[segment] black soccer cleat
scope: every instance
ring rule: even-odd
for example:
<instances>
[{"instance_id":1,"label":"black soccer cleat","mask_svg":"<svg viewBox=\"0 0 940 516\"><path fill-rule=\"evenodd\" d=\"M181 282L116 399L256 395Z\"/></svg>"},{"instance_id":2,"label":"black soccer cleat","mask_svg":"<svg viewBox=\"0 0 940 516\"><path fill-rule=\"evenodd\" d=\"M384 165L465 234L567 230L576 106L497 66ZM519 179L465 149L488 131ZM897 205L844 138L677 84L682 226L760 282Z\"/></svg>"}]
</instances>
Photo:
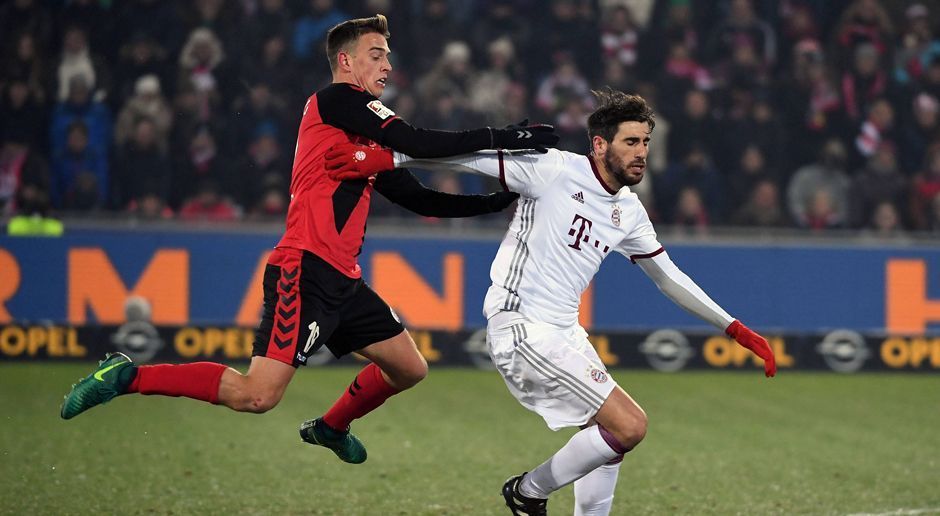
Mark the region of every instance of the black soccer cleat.
<instances>
[{"instance_id":1,"label":"black soccer cleat","mask_svg":"<svg viewBox=\"0 0 940 516\"><path fill-rule=\"evenodd\" d=\"M361 441L347 430L341 431L333 429L326 424L320 417L303 423L300 429L300 436L304 442L325 447L333 451L342 461L353 464L359 464L365 461L367 457L367 452Z\"/></svg>"},{"instance_id":2,"label":"black soccer cleat","mask_svg":"<svg viewBox=\"0 0 940 516\"><path fill-rule=\"evenodd\" d=\"M504 483L502 489L502 494L505 500L506 504L515 516L547 516L547 499L533 498L526 497L519 493L519 484L526 473L510 478Z\"/></svg>"}]
</instances>

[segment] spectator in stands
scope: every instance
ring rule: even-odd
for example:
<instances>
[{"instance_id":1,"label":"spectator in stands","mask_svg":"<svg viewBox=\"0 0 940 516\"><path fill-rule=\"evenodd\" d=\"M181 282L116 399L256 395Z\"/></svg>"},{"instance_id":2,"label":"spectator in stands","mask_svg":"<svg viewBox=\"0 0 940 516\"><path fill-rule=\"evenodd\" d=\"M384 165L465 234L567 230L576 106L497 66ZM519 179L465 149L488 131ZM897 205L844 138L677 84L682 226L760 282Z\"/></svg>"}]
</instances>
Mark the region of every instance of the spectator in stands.
<instances>
[{"instance_id":1,"label":"spectator in stands","mask_svg":"<svg viewBox=\"0 0 940 516\"><path fill-rule=\"evenodd\" d=\"M278 139L278 145L289 145L295 142L288 142L285 135L289 133L287 121L290 115L296 114L287 110L287 101L278 90L272 87L264 79L258 79L248 86L246 94L237 98L233 106L232 122L229 127L234 131L235 147L242 150L248 149L251 142L262 130Z\"/></svg>"},{"instance_id":2,"label":"spectator in stands","mask_svg":"<svg viewBox=\"0 0 940 516\"><path fill-rule=\"evenodd\" d=\"M901 126L901 131L899 157L901 171L905 176L910 176L921 168L929 146L940 138L940 102L934 97L926 93L920 93L914 97L911 107L904 119L908 121Z\"/></svg>"},{"instance_id":3,"label":"spectator in stands","mask_svg":"<svg viewBox=\"0 0 940 516\"><path fill-rule=\"evenodd\" d=\"M467 109L470 105L470 91L476 76L471 61L471 49L464 41L452 41L445 46L437 62L431 70L416 82L417 90L420 97L426 101L440 98L445 95L451 99L459 109ZM440 127L435 124L430 127Z\"/></svg>"},{"instance_id":4,"label":"spectator in stands","mask_svg":"<svg viewBox=\"0 0 940 516\"><path fill-rule=\"evenodd\" d=\"M574 0L551 0L549 10L546 18L535 17L537 25L533 31L539 35L538 52L531 56L533 76L538 77L548 73L553 68L557 69L559 54L567 54L572 64L576 63L584 77L592 80L600 75L602 68L598 59L600 43L597 32L597 17L586 3L579 4Z\"/></svg>"},{"instance_id":5,"label":"spectator in stands","mask_svg":"<svg viewBox=\"0 0 940 516\"><path fill-rule=\"evenodd\" d=\"M200 28L208 28L218 37L229 56L242 56L247 50L247 42L245 27L243 23L242 8L243 2L220 0L195 0L181 3L181 16L186 26L191 29Z\"/></svg>"},{"instance_id":6,"label":"spectator in stands","mask_svg":"<svg viewBox=\"0 0 940 516\"><path fill-rule=\"evenodd\" d=\"M802 167L795 172L787 188L787 199L790 215L799 226L816 229L839 226L846 222L848 215L848 195L851 182L845 170L847 159L847 151L840 140L833 138L825 143L817 162Z\"/></svg>"},{"instance_id":7,"label":"spectator in stands","mask_svg":"<svg viewBox=\"0 0 940 516\"><path fill-rule=\"evenodd\" d=\"M44 0L16 0L0 4L0 49L11 49L16 38L21 33L30 33L38 43L45 45L50 42L53 32L53 23L50 6Z\"/></svg>"},{"instance_id":8,"label":"spectator in stands","mask_svg":"<svg viewBox=\"0 0 940 516\"><path fill-rule=\"evenodd\" d=\"M154 42L156 47L155 51L158 55L177 56L185 35L185 24L179 14L178 5L164 0L128 0L119 3L117 21L115 25L117 40L126 45L140 35L144 35ZM125 51L127 47L122 47L121 52Z\"/></svg>"},{"instance_id":9,"label":"spectator in stands","mask_svg":"<svg viewBox=\"0 0 940 516\"><path fill-rule=\"evenodd\" d=\"M656 204L661 208L664 219L667 223L677 221L679 216L675 209L682 204L681 193L685 187L694 187L697 195L703 199L704 209L708 211L707 220L711 225L723 217L725 182L719 170L715 168L713 158L702 145L693 143L688 149L687 153L681 161L672 162L663 173L656 178Z\"/></svg>"},{"instance_id":10,"label":"spectator in stands","mask_svg":"<svg viewBox=\"0 0 940 516\"><path fill-rule=\"evenodd\" d=\"M864 119L871 106L876 100L885 96L888 92L890 78L881 63L881 56L873 43L861 43L856 45L851 67L843 73L841 81L841 93L845 111L851 120L859 121Z\"/></svg>"},{"instance_id":11,"label":"spectator in stands","mask_svg":"<svg viewBox=\"0 0 940 516\"><path fill-rule=\"evenodd\" d=\"M674 215L672 221L674 228L677 232L697 234L703 234L707 233L710 222L710 218L701 194L695 186L688 185L683 187L678 193L676 205L673 211Z\"/></svg>"},{"instance_id":12,"label":"spectator in stands","mask_svg":"<svg viewBox=\"0 0 940 516\"><path fill-rule=\"evenodd\" d=\"M776 182L778 177L767 161L761 147L751 142L741 152L735 167L727 177L728 189L727 201L730 207L740 207L751 198L753 189L762 182L767 181Z\"/></svg>"},{"instance_id":13,"label":"spectator in stands","mask_svg":"<svg viewBox=\"0 0 940 516\"><path fill-rule=\"evenodd\" d=\"M449 3L445 0L428 0L423 2L417 2L413 4L416 10L410 33L412 43L406 65L413 76L418 77L427 73L437 62L439 58L439 51L444 48L450 41L457 39L464 32L457 24L451 15Z\"/></svg>"},{"instance_id":14,"label":"spectator in stands","mask_svg":"<svg viewBox=\"0 0 940 516\"><path fill-rule=\"evenodd\" d=\"M278 176L266 176L258 199L249 211L248 218L256 220L281 220L286 215L289 202L287 195L289 188Z\"/></svg>"},{"instance_id":15,"label":"spectator in stands","mask_svg":"<svg viewBox=\"0 0 940 516\"><path fill-rule=\"evenodd\" d=\"M211 180L203 180L197 187L195 195L185 201L179 211L179 218L186 221L194 221L229 222L234 221L241 217L241 208L235 204L227 197L223 195L215 182Z\"/></svg>"},{"instance_id":16,"label":"spectator in stands","mask_svg":"<svg viewBox=\"0 0 940 516\"><path fill-rule=\"evenodd\" d=\"M511 48L513 56L517 58L512 61L510 74L514 80L519 80L526 76L528 65L526 57L530 55L533 32L531 20L520 13L520 9L513 0L492 0L486 4L478 3L480 10L471 30L470 41L473 49L480 51L488 48L492 53L492 46L495 41L508 38L510 45L500 44L503 48ZM492 54L490 60L492 64Z\"/></svg>"},{"instance_id":17,"label":"spectator in stands","mask_svg":"<svg viewBox=\"0 0 940 516\"><path fill-rule=\"evenodd\" d=\"M262 41L257 58L243 62L240 77L245 79L249 84L257 84L262 82L269 87L269 92L277 96L277 103L283 104L284 107L302 104L301 94L310 93L303 91L297 80L290 54L287 50L287 40L283 35L274 34Z\"/></svg>"},{"instance_id":18,"label":"spectator in stands","mask_svg":"<svg viewBox=\"0 0 940 516\"><path fill-rule=\"evenodd\" d=\"M906 177L899 172L897 164L897 153L896 146L890 142L882 142L876 151L869 159L865 167L854 175L851 186L850 203L850 212L849 226L860 229L870 223L872 215L878 205L884 202L892 203L899 208L907 203L910 190L910 185Z\"/></svg>"},{"instance_id":19,"label":"spectator in stands","mask_svg":"<svg viewBox=\"0 0 940 516\"><path fill-rule=\"evenodd\" d=\"M750 191L747 199L733 215L731 221L733 225L749 227L778 228L789 224L781 204L778 186L773 180L765 178L758 181Z\"/></svg>"},{"instance_id":20,"label":"spectator in stands","mask_svg":"<svg viewBox=\"0 0 940 516\"><path fill-rule=\"evenodd\" d=\"M871 212L870 221L866 227L869 231L869 234L882 238L895 238L905 234L897 208L895 204L889 201L882 201L877 204Z\"/></svg>"},{"instance_id":21,"label":"spectator in stands","mask_svg":"<svg viewBox=\"0 0 940 516\"><path fill-rule=\"evenodd\" d=\"M906 26L898 39L898 44L895 50L895 60L894 79L903 84L908 84L919 81L931 60L940 54L940 42L935 37L928 8L923 3L913 3L905 11Z\"/></svg>"},{"instance_id":22,"label":"spectator in stands","mask_svg":"<svg viewBox=\"0 0 940 516\"><path fill-rule=\"evenodd\" d=\"M672 119L672 129L669 135L668 143L669 159L671 163L686 159L693 147L697 147L710 157L718 147L718 136L715 129L718 123L712 111L710 100L705 92L697 90L689 90L684 99L684 109L682 113Z\"/></svg>"},{"instance_id":23,"label":"spectator in stands","mask_svg":"<svg viewBox=\"0 0 940 516\"><path fill-rule=\"evenodd\" d=\"M626 70L632 70L637 64L639 58L638 53L639 47L640 31L628 6L621 4L616 4L605 10L600 21L600 38L602 54L605 60L618 61Z\"/></svg>"},{"instance_id":24,"label":"spectator in stands","mask_svg":"<svg viewBox=\"0 0 940 516\"><path fill-rule=\"evenodd\" d=\"M777 33L779 42L778 55L778 70L792 70L794 50L796 46L805 41L820 41L821 37L820 21L815 18L812 8L808 1L791 1L782 3L780 9L781 13L780 28Z\"/></svg>"},{"instance_id":25,"label":"spectator in stands","mask_svg":"<svg viewBox=\"0 0 940 516\"><path fill-rule=\"evenodd\" d=\"M88 38L90 50L95 54L110 57L114 57L113 38L113 18L109 12L110 6L104 7L102 2L94 0L69 0L56 14L58 28L69 27L80 27Z\"/></svg>"},{"instance_id":26,"label":"spectator in stands","mask_svg":"<svg viewBox=\"0 0 940 516\"><path fill-rule=\"evenodd\" d=\"M267 187L271 185L279 185L286 192L290 181L291 165L290 156L284 156L279 140L278 128L268 122L259 126L255 131L254 137L247 145L248 151L239 165L237 182L241 186L235 199L242 205L250 209L259 205Z\"/></svg>"},{"instance_id":27,"label":"spectator in stands","mask_svg":"<svg viewBox=\"0 0 940 516\"><path fill-rule=\"evenodd\" d=\"M4 131L0 144L0 218L6 218L17 212L23 213L22 206L17 206L22 195L31 198L41 194L47 198L50 185L49 169L46 160L38 153L30 147L22 136L11 131ZM30 191L23 194L24 189Z\"/></svg>"},{"instance_id":28,"label":"spectator in stands","mask_svg":"<svg viewBox=\"0 0 940 516\"><path fill-rule=\"evenodd\" d=\"M769 69L775 65L777 51L776 34L770 24L758 17L750 0L731 0L729 9L725 19L716 25L708 36L706 50L706 62L714 67L724 67L730 63L736 50L742 46L747 45L751 46L762 68Z\"/></svg>"},{"instance_id":29,"label":"spectator in stands","mask_svg":"<svg viewBox=\"0 0 940 516\"><path fill-rule=\"evenodd\" d=\"M219 149L218 137L210 126L203 125L197 128L190 137L186 151L174 166L172 182L171 206L179 206L187 200L197 195L200 185L210 185L214 191L225 187L225 194L230 195L237 191L238 185L234 184L237 176L231 166L227 154Z\"/></svg>"},{"instance_id":30,"label":"spectator in stands","mask_svg":"<svg viewBox=\"0 0 940 516\"><path fill-rule=\"evenodd\" d=\"M335 0L308 0L308 5L303 14L296 21L293 28L291 48L293 57L304 67L309 67L321 77L329 77L329 70L324 68L322 56L327 31L337 24L351 18L348 13L336 5Z\"/></svg>"},{"instance_id":31,"label":"spectator in stands","mask_svg":"<svg viewBox=\"0 0 940 516\"><path fill-rule=\"evenodd\" d=\"M146 33L141 32L133 35L131 40L121 48L116 69L116 87L113 102L119 109L130 98L134 95L137 82L141 77L152 75L158 79L163 94L171 99L174 93L174 81L175 75L170 73L166 52Z\"/></svg>"},{"instance_id":32,"label":"spectator in stands","mask_svg":"<svg viewBox=\"0 0 940 516\"><path fill-rule=\"evenodd\" d=\"M894 28L889 15L879 0L855 0L843 11L834 32L836 62L841 64L843 70L850 63L858 45L868 43L874 46L879 55L885 56L893 48L894 34Z\"/></svg>"},{"instance_id":33,"label":"spectator in stands","mask_svg":"<svg viewBox=\"0 0 940 516\"><path fill-rule=\"evenodd\" d=\"M1 96L0 101L0 141L6 140L16 134L17 140L25 144L33 150L42 152L47 148L45 131L48 121L47 112L39 102L34 97L27 81L23 78L12 78L8 81L5 89L0 89Z\"/></svg>"},{"instance_id":34,"label":"spectator in stands","mask_svg":"<svg viewBox=\"0 0 940 516\"><path fill-rule=\"evenodd\" d=\"M569 101L576 101L582 103L586 111L591 111L593 107L593 99L587 77L581 73L576 62L571 54L562 52L556 54L556 63L553 71L540 82L537 88L535 102L536 106L548 119L552 119L564 109Z\"/></svg>"},{"instance_id":35,"label":"spectator in stands","mask_svg":"<svg viewBox=\"0 0 940 516\"><path fill-rule=\"evenodd\" d=\"M102 101L106 99L111 87L111 76L110 69L107 64L99 55L92 53L89 47L85 30L77 26L66 28L63 39L62 51L54 66L55 71L54 76L56 99L63 102L69 97L72 80L79 77L83 79L91 91L92 98L96 101Z\"/></svg>"},{"instance_id":36,"label":"spectator in stands","mask_svg":"<svg viewBox=\"0 0 940 516\"><path fill-rule=\"evenodd\" d=\"M162 205L168 204L170 197L170 183L172 175L172 165L165 146L161 146L159 130L153 119L143 116L134 120L132 133L119 149L114 170L115 197L114 204L119 207L125 207L136 212L144 197L151 196L159 198Z\"/></svg>"},{"instance_id":37,"label":"spectator in stands","mask_svg":"<svg viewBox=\"0 0 940 516\"><path fill-rule=\"evenodd\" d=\"M575 152L585 155L590 153L589 142L584 136L587 129L587 119L591 112L585 108L584 103L578 99L569 99L562 110L553 121L556 132L560 138L557 148L571 152Z\"/></svg>"},{"instance_id":38,"label":"spectator in stands","mask_svg":"<svg viewBox=\"0 0 940 516\"><path fill-rule=\"evenodd\" d=\"M115 128L115 143L118 148L122 147L136 131L136 122L144 118L148 119L154 126L156 144L162 152L168 151L169 137L173 116L168 103L161 93L161 86L158 78L154 75L147 75L137 79L134 95L126 103L118 116Z\"/></svg>"},{"instance_id":39,"label":"spectator in stands","mask_svg":"<svg viewBox=\"0 0 940 516\"><path fill-rule=\"evenodd\" d=\"M71 123L67 130L67 143L64 149L55 154L52 161L52 200L55 207L67 210L86 211L105 208L110 188L109 167L108 158L89 144L89 128L82 122L77 120Z\"/></svg>"},{"instance_id":40,"label":"spectator in stands","mask_svg":"<svg viewBox=\"0 0 940 516\"><path fill-rule=\"evenodd\" d=\"M12 79L18 79L25 82L29 91L29 96L35 101L41 104L45 104L48 97L46 89L48 81L47 76L47 63L45 63L34 35L27 32L20 32L14 39L14 45L9 55L1 60L2 64L0 71L0 91L7 87Z\"/></svg>"},{"instance_id":41,"label":"spectator in stands","mask_svg":"<svg viewBox=\"0 0 940 516\"><path fill-rule=\"evenodd\" d=\"M671 42L663 69L658 75L657 86L660 96L664 98L686 98L690 90L708 91L713 88L714 84L710 73L707 68L694 59L687 44L681 41ZM683 104L670 102L664 105L661 112L672 119L678 119L683 113Z\"/></svg>"},{"instance_id":42,"label":"spectator in stands","mask_svg":"<svg viewBox=\"0 0 940 516\"><path fill-rule=\"evenodd\" d=\"M785 76L776 96L779 100L780 112L784 119L784 127L788 135L799 135L800 145L792 145L788 146L787 168L791 169L812 162L818 156L822 143L834 136L839 136L849 131L840 96L831 72L826 66L825 57L817 41L805 40L795 46L792 73Z\"/></svg>"},{"instance_id":43,"label":"spectator in stands","mask_svg":"<svg viewBox=\"0 0 940 516\"><path fill-rule=\"evenodd\" d=\"M936 194L931 200L928 213L926 219L927 223L926 226L927 230L931 232L935 235L940 234L940 194Z\"/></svg>"},{"instance_id":44,"label":"spectator in stands","mask_svg":"<svg viewBox=\"0 0 940 516\"><path fill-rule=\"evenodd\" d=\"M933 204L940 193L940 146L935 143L930 149L925 160L925 168L913 177L912 184L910 206L912 223L915 229L926 230L934 230L934 209Z\"/></svg>"},{"instance_id":45,"label":"spectator in stands","mask_svg":"<svg viewBox=\"0 0 940 516\"><path fill-rule=\"evenodd\" d=\"M127 213L139 220L169 220L173 218L174 214L172 210L160 195L153 193L147 193L136 199L132 200L127 207Z\"/></svg>"},{"instance_id":46,"label":"spectator in stands","mask_svg":"<svg viewBox=\"0 0 940 516\"><path fill-rule=\"evenodd\" d=\"M223 108L228 99L226 93L236 85L231 82L225 62L226 56L219 38L209 28L197 28L191 32L180 54L177 81L177 93L182 94L194 94L198 116L201 121L208 122Z\"/></svg>"},{"instance_id":47,"label":"spectator in stands","mask_svg":"<svg viewBox=\"0 0 940 516\"><path fill-rule=\"evenodd\" d=\"M858 166L873 155L881 143L886 141L891 142L896 141L894 125L894 110L890 102L883 97L873 102L866 118L861 125L860 130L854 141L855 159L853 165Z\"/></svg>"},{"instance_id":48,"label":"spectator in stands","mask_svg":"<svg viewBox=\"0 0 940 516\"><path fill-rule=\"evenodd\" d=\"M112 140L112 116L108 107L103 103L92 98L91 85L84 74L74 75L70 80L67 99L55 106L52 116L50 130L50 140L52 155L64 153L67 141L69 128L74 121L81 121L87 131L88 145L99 156L105 157L109 156Z\"/></svg>"},{"instance_id":49,"label":"spectator in stands","mask_svg":"<svg viewBox=\"0 0 940 516\"><path fill-rule=\"evenodd\" d=\"M263 46L272 38L279 38L285 46L292 33L292 21L289 10L285 4L285 0L262 0L257 3L257 10L248 18L245 26L248 51L253 55L260 54Z\"/></svg>"},{"instance_id":50,"label":"spectator in stands","mask_svg":"<svg viewBox=\"0 0 940 516\"><path fill-rule=\"evenodd\" d=\"M518 121L507 118L506 113L509 91L514 83L514 74L511 70L515 61L512 40L506 37L502 37L491 42L488 47L489 67L477 74L471 83L469 94L469 107L474 110L484 115L486 124L497 126L501 126Z\"/></svg>"}]
</instances>

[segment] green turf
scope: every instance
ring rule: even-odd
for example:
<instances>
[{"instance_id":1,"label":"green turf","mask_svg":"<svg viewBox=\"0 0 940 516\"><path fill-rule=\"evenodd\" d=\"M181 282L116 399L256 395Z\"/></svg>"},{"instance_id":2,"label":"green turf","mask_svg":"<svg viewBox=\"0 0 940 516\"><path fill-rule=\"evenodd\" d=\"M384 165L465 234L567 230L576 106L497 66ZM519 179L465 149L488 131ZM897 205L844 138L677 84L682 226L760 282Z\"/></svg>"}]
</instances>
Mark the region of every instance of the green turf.
<instances>
[{"instance_id":1,"label":"green turf","mask_svg":"<svg viewBox=\"0 0 940 516\"><path fill-rule=\"evenodd\" d=\"M495 372L438 368L417 388L393 399L353 428L368 446L369 460L363 465L343 465L330 451L301 443L296 428L305 419L319 415L348 383L355 371L347 368L301 369L278 408L264 415L239 414L190 400L139 396L122 397L67 422L58 418L59 404L72 381L92 370L92 365L2 364L0 372L0 514L171 514L508 515L497 492L505 478L538 464L565 442L571 432L553 433L512 399ZM645 442L624 460L612 514L849 514L931 509L940 513L940 378L936 375L854 375L786 373L767 381L758 373L658 373L614 370L614 375L648 412L651 426ZM571 514L572 494L570 486L552 496L550 515Z\"/></svg>"}]
</instances>

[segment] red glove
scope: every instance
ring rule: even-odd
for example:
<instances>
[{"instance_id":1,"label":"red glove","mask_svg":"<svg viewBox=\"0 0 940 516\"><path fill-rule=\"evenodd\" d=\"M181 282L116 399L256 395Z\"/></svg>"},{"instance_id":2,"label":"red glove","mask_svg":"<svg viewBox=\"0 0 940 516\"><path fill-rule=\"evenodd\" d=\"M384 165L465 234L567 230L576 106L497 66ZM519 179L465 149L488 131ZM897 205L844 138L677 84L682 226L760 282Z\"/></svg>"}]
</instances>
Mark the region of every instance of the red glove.
<instances>
[{"instance_id":1,"label":"red glove","mask_svg":"<svg viewBox=\"0 0 940 516\"><path fill-rule=\"evenodd\" d=\"M772 378L776 372L775 358L773 352L766 339L753 331L737 320L734 320L724 332L731 337L741 345L751 351L764 360L765 375Z\"/></svg>"},{"instance_id":2,"label":"red glove","mask_svg":"<svg viewBox=\"0 0 940 516\"><path fill-rule=\"evenodd\" d=\"M343 143L330 148L325 155L325 167L330 178L337 181L364 179L383 171L395 169L392 150L376 147L371 147L349 143Z\"/></svg>"}]
</instances>

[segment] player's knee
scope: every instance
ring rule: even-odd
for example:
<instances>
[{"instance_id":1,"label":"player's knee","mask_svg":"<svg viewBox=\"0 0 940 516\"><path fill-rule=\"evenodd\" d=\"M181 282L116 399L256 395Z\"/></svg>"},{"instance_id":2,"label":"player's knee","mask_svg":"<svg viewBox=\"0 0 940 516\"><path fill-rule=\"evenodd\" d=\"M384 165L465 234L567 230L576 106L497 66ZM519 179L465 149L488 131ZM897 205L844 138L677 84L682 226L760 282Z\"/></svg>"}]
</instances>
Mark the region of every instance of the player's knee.
<instances>
[{"instance_id":1,"label":"player's knee","mask_svg":"<svg viewBox=\"0 0 940 516\"><path fill-rule=\"evenodd\" d=\"M277 391L266 389L259 389L255 388L247 391L243 402L242 411L260 414L268 411L272 409L279 403L281 396Z\"/></svg>"},{"instance_id":2,"label":"player's knee","mask_svg":"<svg viewBox=\"0 0 940 516\"><path fill-rule=\"evenodd\" d=\"M406 389L412 387L424 379L428 373L428 365L426 361L422 356L419 360L415 360L406 367L399 371L399 388Z\"/></svg>"},{"instance_id":3,"label":"player's knee","mask_svg":"<svg viewBox=\"0 0 940 516\"><path fill-rule=\"evenodd\" d=\"M617 422L612 428L601 427L602 433L606 432L608 435L604 438L613 438L612 446L617 449L616 444L620 445L623 451L629 451L638 445L645 437L648 425L648 419L644 411L633 413Z\"/></svg>"}]
</instances>

